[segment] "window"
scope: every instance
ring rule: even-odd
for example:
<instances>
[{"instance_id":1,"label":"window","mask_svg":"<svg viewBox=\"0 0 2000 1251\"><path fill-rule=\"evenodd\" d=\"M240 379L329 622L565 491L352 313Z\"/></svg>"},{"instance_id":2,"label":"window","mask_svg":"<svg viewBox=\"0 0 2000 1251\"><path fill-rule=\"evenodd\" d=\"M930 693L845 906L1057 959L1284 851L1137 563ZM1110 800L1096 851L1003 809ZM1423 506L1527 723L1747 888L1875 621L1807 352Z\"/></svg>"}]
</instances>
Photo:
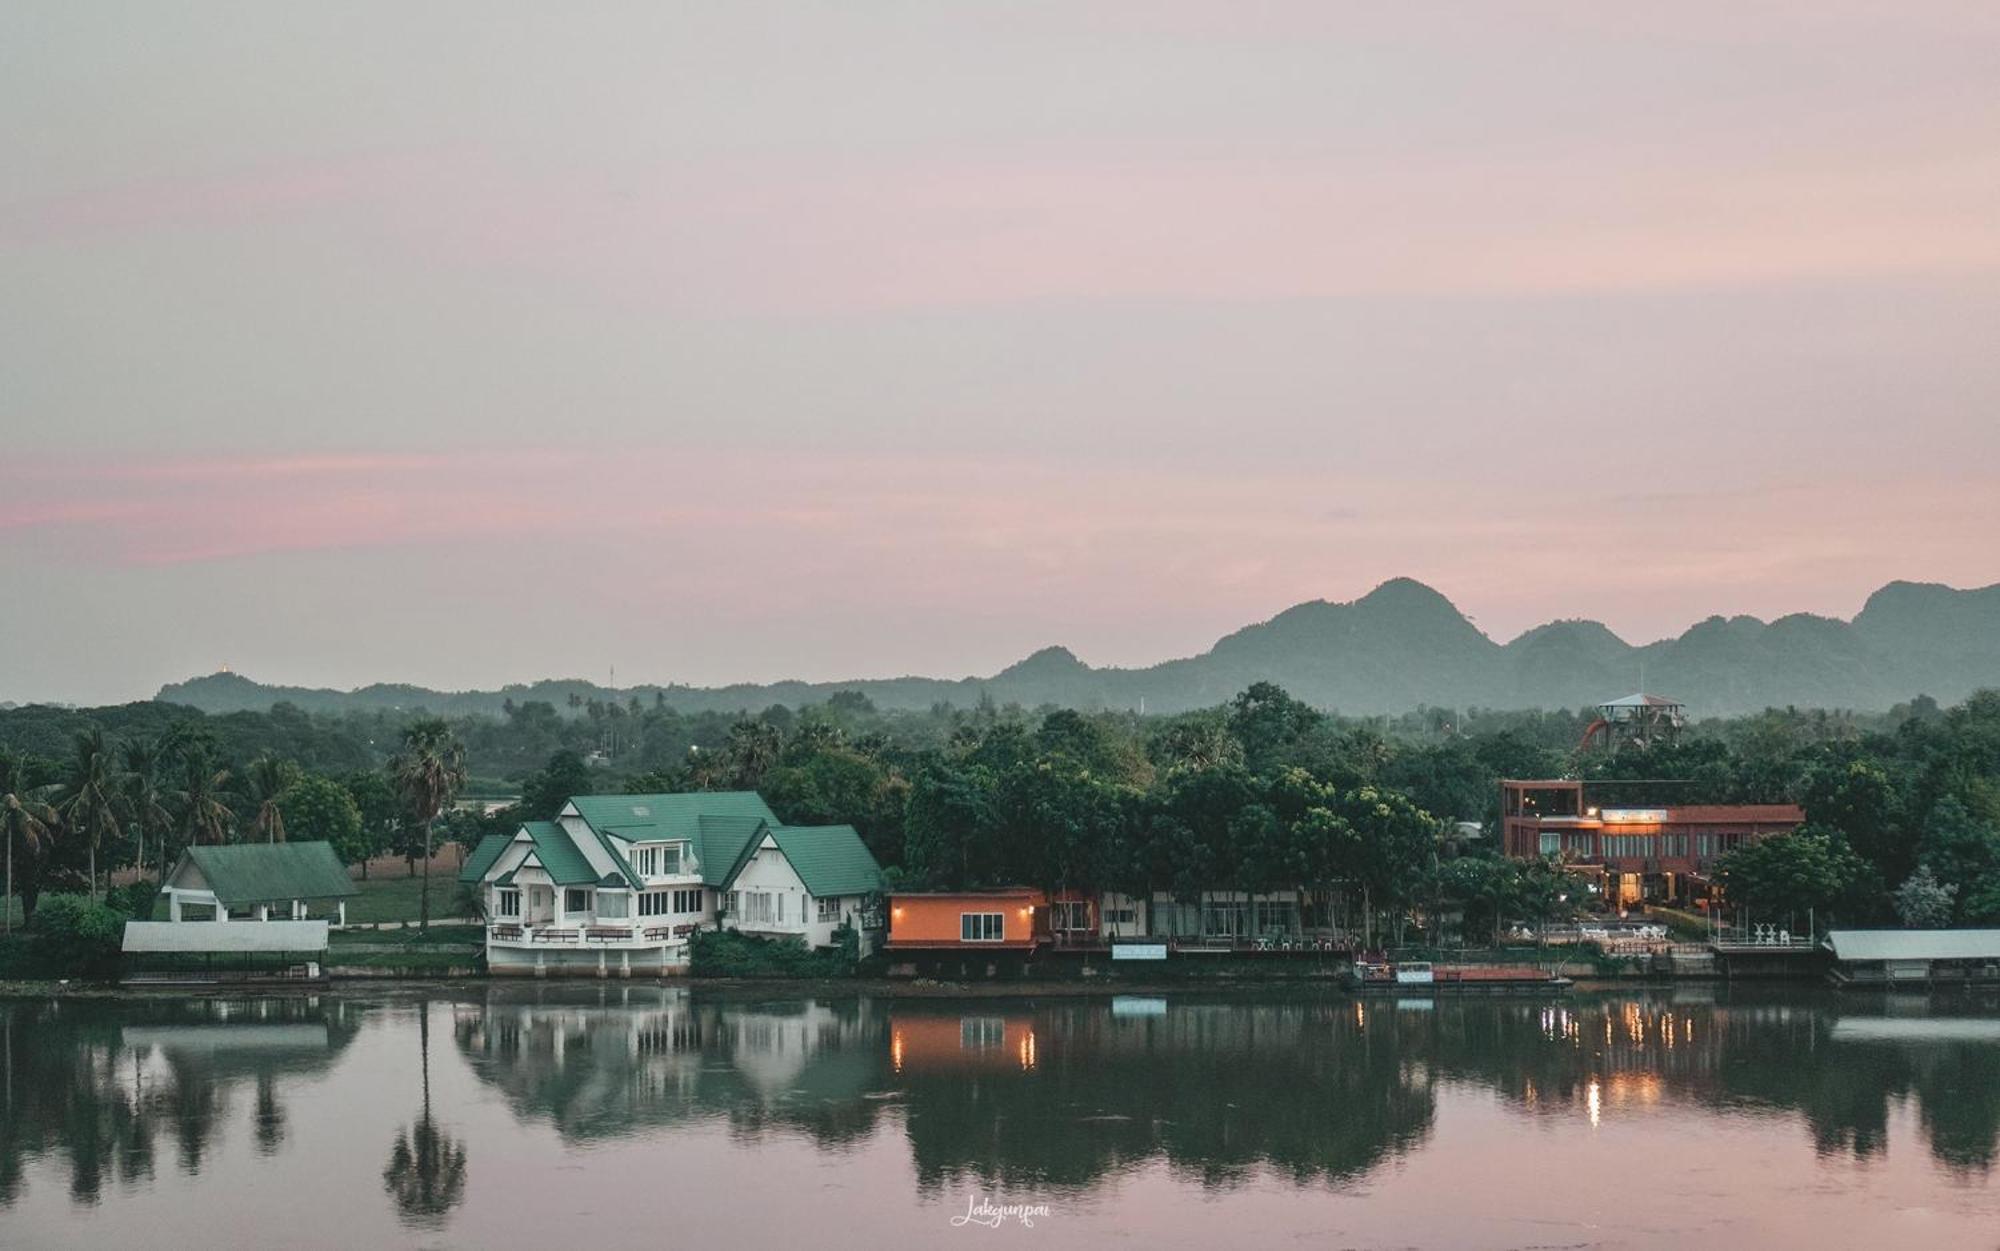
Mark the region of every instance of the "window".
<instances>
[{"instance_id":1,"label":"window","mask_svg":"<svg viewBox=\"0 0 2000 1251\"><path fill-rule=\"evenodd\" d=\"M818 898L817 905L817 918L820 923L826 923L837 922L841 915L841 900L837 897Z\"/></svg>"},{"instance_id":2,"label":"window","mask_svg":"<svg viewBox=\"0 0 2000 1251\"><path fill-rule=\"evenodd\" d=\"M1539 836L1539 853L1544 856L1553 857L1560 853L1561 836L1560 832L1541 832Z\"/></svg>"},{"instance_id":3,"label":"window","mask_svg":"<svg viewBox=\"0 0 2000 1251\"><path fill-rule=\"evenodd\" d=\"M672 892L672 907L674 912L680 914L703 912L703 892L700 888L676 890Z\"/></svg>"},{"instance_id":4,"label":"window","mask_svg":"<svg viewBox=\"0 0 2000 1251\"><path fill-rule=\"evenodd\" d=\"M744 922L752 924L769 924L782 918L775 912L774 901L777 897L768 892L753 892L742 892L742 910L740 916Z\"/></svg>"},{"instance_id":5,"label":"window","mask_svg":"<svg viewBox=\"0 0 2000 1251\"><path fill-rule=\"evenodd\" d=\"M1136 908L1113 908L1106 910L1105 918L1108 924L1127 925L1136 924Z\"/></svg>"},{"instance_id":6,"label":"window","mask_svg":"<svg viewBox=\"0 0 2000 1251\"><path fill-rule=\"evenodd\" d=\"M647 891L638 896L638 915L643 918L664 915L669 911L670 891Z\"/></svg>"},{"instance_id":7,"label":"window","mask_svg":"<svg viewBox=\"0 0 2000 1251\"><path fill-rule=\"evenodd\" d=\"M733 915L740 914L741 902L741 893L737 891L729 891L726 896L726 911Z\"/></svg>"},{"instance_id":8,"label":"window","mask_svg":"<svg viewBox=\"0 0 2000 1251\"><path fill-rule=\"evenodd\" d=\"M630 893L620 891L598 893L596 914L601 919L627 919L630 915Z\"/></svg>"},{"instance_id":9,"label":"window","mask_svg":"<svg viewBox=\"0 0 2000 1251\"><path fill-rule=\"evenodd\" d=\"M678 875L683 872L682 844L637 846L630 852L629 859L635 873L642 878Z\"/></svg>"},{"instance_id":10,"label":"window","mask_svg":"<svg viewBox=\"0 0 2000 1251\"><path fill-rule=\"evenodd\" d=\"M966 913L961 915L961 940L967 942L1003 942L1003 913Z\"/></svg>"},{"instance_id":11,"label":"window","mask_svg":"<svg viewBox=\"0 0 2000 1251\"><path fill-rule=\"evenodd\" d=\"M1005 1043L1005 1019L996 1017L966 1017L961 1019L961 1050L984 1050L1002 1047Z\"/></svg>"},{"instance_id":12,"label":"window","mask_svg":"<svg viewBox=\"0 0 2000 1251\"><path fill-rule=\"evenodd\" d=\"M585 889L569 888L564 891L564 911L572 913L588 912L590 908L590 900L591 892Z\"/></svg>"},{"instance_id":13,"label":"window","mask_svg":"<svg viewBox=\"0 0 2000 1251\"><path fill-rule=\"evenodd\" d=\"M495 892L495 912L498 917L520 917L520 894L519 890L502 889Z\"/></svg>"}]
</instances>

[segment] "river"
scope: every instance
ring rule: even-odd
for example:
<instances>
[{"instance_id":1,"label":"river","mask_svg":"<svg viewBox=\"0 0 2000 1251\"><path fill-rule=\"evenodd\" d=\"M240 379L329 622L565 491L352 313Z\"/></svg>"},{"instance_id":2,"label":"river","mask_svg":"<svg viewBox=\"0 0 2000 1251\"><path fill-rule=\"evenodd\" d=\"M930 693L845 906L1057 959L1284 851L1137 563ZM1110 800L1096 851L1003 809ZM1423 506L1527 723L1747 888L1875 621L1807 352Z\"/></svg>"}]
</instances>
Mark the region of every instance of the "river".
<instances>
[{"instance_id":1,"label":"river","mask_svg":"<svg viewBox=\"0 0 2000 1251\"><path fill-rule=\"evenodd\" d=\"M609 984L360 991L237 1000L0 1000L0 1247L943 1248L973 1240L1042 1247L1978 1248L2000 1247L2000 1000L1731 989L1430 1002L1305 993L921 999Z\"/></svg>"}]
</instances>

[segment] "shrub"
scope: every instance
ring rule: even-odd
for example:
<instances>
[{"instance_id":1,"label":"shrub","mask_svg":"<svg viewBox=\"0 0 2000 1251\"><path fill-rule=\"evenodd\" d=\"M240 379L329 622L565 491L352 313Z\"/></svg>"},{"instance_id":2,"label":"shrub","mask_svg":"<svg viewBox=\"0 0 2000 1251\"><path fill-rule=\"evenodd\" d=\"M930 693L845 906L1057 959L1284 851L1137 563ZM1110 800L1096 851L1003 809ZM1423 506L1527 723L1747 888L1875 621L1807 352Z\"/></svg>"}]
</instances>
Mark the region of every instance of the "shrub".
<instances>
[{"instance_id":1,"label":"shrub","mask_svg":"<svg viewBox=\"0 0 2000 1251\"><path fill-rule=\"evenodd\" d=\"M54 974L84 975L105 974L115 970L119 957L124 926L131 914L108 903L95 903L82 894L57 894L42 897L31 928L36 963Z\"/></svg>"},{"instance_id":2,"label":"shrub","mask_svg":"<svg viewBox=\"0 0 2000 1251\"><path fill-rule=\"evenodd\" d=\"M813 951L797 938L767 939L729 931L699 931L690 938L690 975L700 977L824 979L852 977L855 960L846 950Z\"/></svg>"}]
</instances>

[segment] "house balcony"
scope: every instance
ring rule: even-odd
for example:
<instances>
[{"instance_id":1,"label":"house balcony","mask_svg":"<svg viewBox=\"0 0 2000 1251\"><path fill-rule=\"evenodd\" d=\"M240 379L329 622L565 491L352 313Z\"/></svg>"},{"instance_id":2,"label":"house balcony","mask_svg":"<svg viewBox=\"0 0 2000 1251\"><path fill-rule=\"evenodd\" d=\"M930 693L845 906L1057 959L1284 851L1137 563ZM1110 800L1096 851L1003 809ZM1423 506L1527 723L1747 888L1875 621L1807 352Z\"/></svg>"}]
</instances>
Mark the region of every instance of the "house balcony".
<instances>
[{"instance_id":1,"label":"house balcony","mask_svg":"<svg viewBox=\"0 0 2000 1251\"><path fill-rule=\"evenodd\" d=\"M656 948L683 943L700 927L697 921L689 920L676 922L666 918L647 918L640 922L623 921L603 922L581 918L567 918L561 922L549 921L534 923L503 921L488 924L486 936L489 946L514 948L559 949L607 948L627 950Z\"/></svg>"}]
</instances>

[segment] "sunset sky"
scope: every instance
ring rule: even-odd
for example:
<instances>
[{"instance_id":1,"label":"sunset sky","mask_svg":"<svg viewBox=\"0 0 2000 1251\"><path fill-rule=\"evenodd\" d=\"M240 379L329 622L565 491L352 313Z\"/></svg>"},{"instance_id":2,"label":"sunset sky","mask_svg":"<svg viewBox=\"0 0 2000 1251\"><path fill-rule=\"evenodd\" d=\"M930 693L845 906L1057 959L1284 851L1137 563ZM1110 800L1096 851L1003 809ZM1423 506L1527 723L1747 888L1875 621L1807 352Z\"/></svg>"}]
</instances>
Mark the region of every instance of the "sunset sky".
<instances>
[{"instance_id":1,"label":"sunset sky","mask_svg":"<svg viewBox=\"0 0 2000 1251\"><path fill-rule=\"evenodd\" d=\"M566 675L635 684L991 672L1050 642L1103 665L1197 653L1222 633L1308 598L1350 599L1397 574L1431 582L1499 640L1549 618L1591 616L1642 642L1715 613L1853 612L1887 579L2000 582L2000 4L1982 3L1552 4L1121 3L299 4L12 3L0 17L0 700L125 700L224 665L264 681L345 686L386 679L457 688Z\"/></svg>"}]
</instances>

